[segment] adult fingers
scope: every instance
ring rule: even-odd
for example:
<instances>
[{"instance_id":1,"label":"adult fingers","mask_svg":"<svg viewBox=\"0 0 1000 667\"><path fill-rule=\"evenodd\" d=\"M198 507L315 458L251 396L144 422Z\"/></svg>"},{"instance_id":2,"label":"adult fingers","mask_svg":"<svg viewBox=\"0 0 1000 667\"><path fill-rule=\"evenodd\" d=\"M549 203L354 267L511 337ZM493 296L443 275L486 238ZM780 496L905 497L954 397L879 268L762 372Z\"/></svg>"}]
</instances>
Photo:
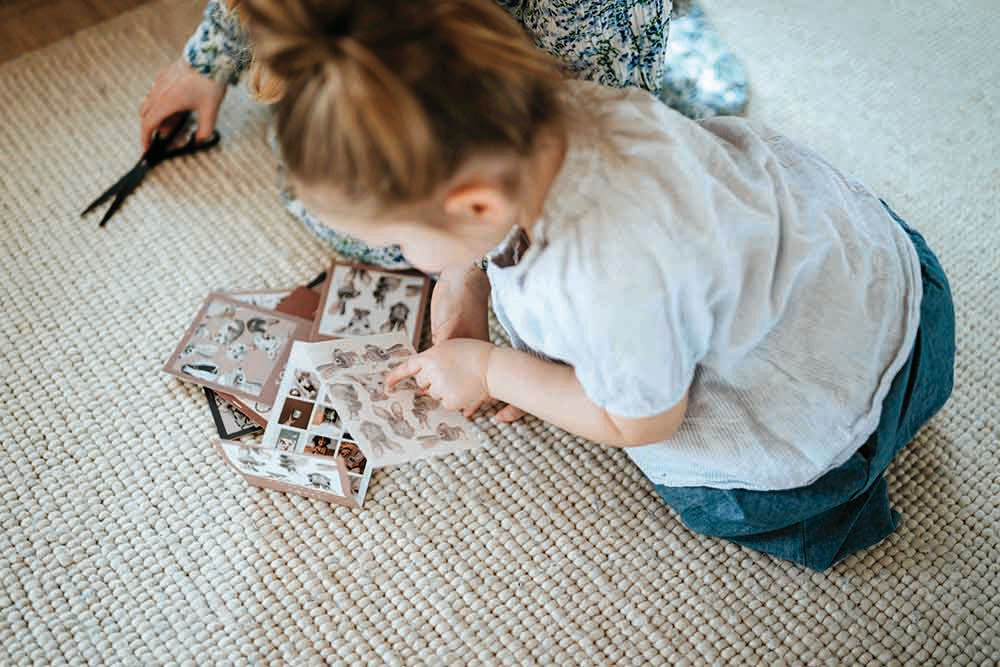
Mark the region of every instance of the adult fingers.
<instances>
[{"instance_id":1,"label":"adult fingers","mask_svg":"<svg viewBox=\"0 0 1000 667\"><path fill-rule=\"evenodd\" d=\"M216 126L219 109L221 105L209 101L198 108L197 113L197 120L198 124L196 134L196 141L202 142L211 138Z\"/></svg>"}]
</instances>

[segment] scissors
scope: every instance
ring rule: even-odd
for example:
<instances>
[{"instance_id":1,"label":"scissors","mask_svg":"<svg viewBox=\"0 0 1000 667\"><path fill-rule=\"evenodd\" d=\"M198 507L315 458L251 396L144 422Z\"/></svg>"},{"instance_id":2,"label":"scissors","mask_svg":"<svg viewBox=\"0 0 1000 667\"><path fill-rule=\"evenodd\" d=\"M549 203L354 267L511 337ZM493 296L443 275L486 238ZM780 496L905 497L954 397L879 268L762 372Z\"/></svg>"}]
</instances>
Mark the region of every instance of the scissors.
<instances>
[{"instance_id":1,"label":"scissors","mask_svg":"<svg viewBox=\"0 0 1000 667\"><path fill-rule=\"evenodd\" d=\"M121 206L125 199L136 190L150 170L166 160L185 155L193 154L213 147L219 143L220 137L216 130L209 139L198 143L193 132L183 145L171 148L184 129L190 119L191 112L184 112L179 118L175 126L164 136L156 131L149 148L145 151L136 165L113 185L102 194L83 211L81 217L85 216L113 196L114 200L99 223L99 227L104 227L108 221Z\"/></svg>"}]
</instances>

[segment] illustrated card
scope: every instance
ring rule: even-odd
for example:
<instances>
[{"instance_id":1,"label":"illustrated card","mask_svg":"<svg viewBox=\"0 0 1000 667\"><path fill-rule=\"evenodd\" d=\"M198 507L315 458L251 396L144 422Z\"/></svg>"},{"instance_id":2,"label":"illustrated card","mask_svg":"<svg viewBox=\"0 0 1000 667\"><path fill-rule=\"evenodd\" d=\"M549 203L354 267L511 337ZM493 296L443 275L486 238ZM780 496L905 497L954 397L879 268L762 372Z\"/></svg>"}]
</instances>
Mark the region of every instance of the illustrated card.
<instances>
[{"instance_id":1,"label":"illustrated card","mask_svg":"<svg viewBox=\"0 0 1000 667\"><path fill-rule=\"evenodd\" d=\"M220 439L215 444L226 461L255 485L276 490L304 495L352 507L361 507L370 479L370 468L366 474L349 474L342 460L297 454L263 446L256 446Z\"/></svg>"},{"instance_id":2,"label":"illustrated card","mask_svg":"<svg viewBox=\"0 0 1000 667\"><path fill-rule=\"evenodd\" d=\"M235 439L248 435L262 432L263 428L232 403L207 387L203 388L215 425L220 437L228 440Z\"/></svg>"},{"instance_id":3,"label":"illustrated card","mask_svg":"<svg viewBox=\"0 0 1000 667\"><path fill-rule=\"evenodd\" d=\"M213 292L205 300L190 327L165 365L163 370L184 380L214 389L226 394L268 405L272 404L277 393L279 380L293 342L308 336L309 323L299 318L245 303L223 293Z\"/></svg>"},{"instance_id":4,"label":"illustrated card","mask_svg":"<svg viewBox=\"0 0 1000 667\"><path fill-rule=\"evenodd\" d=\"M444 409L438 401L419 391L412 379L399 384L391 393L385 389L385 375L393 368L415 352L404 331L391 334L311 343L296 343L293 354L299 363L310 364L321 386L320 403L333 405L372 466L383 467L478 447L482 444L473 425L457 411ZM294 406L284 418L294 421Z\"/></svg>"},{"instance_id":5,"label":"illustrated card","mask_svg":"<svg viewBox=\"0 0 1000 667\"><path fill-rule=\"evenodd\" d=\"M403 272L390 271L359 265L335 263L327 272L328 276L312 333L312 340L359 337L401 331L414 346L418 345L422 321L431 282L426 276L413 271Z\"/></svg>"},{"instance_id":6,"label":"illustrated card","mask_svg":"<svg viewBox=\"0 0 1000 667\"><path fill-rule=\"evenodd\" d=\"M269 420L261 444L265 450L288 454L308 462L307 468L313 473L322 474L338 466L344 468L346 494L362 504L371 475L372 467L342 416L339 405L321 396L321 384L309 357L301 350L309 343L297 342L292 349L275 402L269 413Z\"/></svg>"}]
</instances>

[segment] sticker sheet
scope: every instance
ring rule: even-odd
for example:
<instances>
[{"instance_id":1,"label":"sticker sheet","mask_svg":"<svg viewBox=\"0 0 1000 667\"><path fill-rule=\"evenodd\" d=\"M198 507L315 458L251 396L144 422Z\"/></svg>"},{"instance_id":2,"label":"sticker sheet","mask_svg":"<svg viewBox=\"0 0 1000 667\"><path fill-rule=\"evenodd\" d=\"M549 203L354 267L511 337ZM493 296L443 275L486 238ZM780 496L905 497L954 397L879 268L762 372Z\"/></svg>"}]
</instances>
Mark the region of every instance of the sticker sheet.
<instances>
[{"instance_id":1,"label":"sticker sheet","mask_svg":"<svg viewBox=\"0 0 1000 667\"><path fill-rule=\"evenodd\" d=\"M414 346L418 345L421 331L422 318L429 292L430 282L427 277L415 272L392 272L359 265L334 264L327 272L328 277L312 334L312 340L359 337L402 331Z\"/></svg>"},{"instance_id":2,"label":"sticker sheet","mask_svg":"<svg viewBox=\"0 0 1000 667\"><path fill-rule=\"evenodd\" d=\"M293 341L308 337L309 323L302 319L242 302L221 292L209 294L191 325L162 370L187 381L218 390L224 393L268 405L272 404L278 388L278 383Z\"/></svg>"},{"instance_id":3,"label":"sticker sheet","mask_svg":"<svg viewBox=\"0 0 1000 667\"><path fill-rule=\"evenodd\" d=\"M385 389L385 375L415 351L403 331L392 334L312 343L296 343L293 355L298 363L310 365L320 385L319 401L337 407L339 416L356 439L369 462L375 467L398 464L482 446L476 429L459 411L443 409L438 401L418 391L412 379L399 384L391 393ZM284 418L294 420L295 406Z\"/></svg>"},{"instance_id":4,"label":"sticker sheet","mask_svg":"<svg viewBox=\"0 0 1000 667\"><path fill-rule=\"evenodd\" d=\"M342 415L338 404L321 396L320 381L309 356L302 353L300 347L309 343L298 342L291 352L275 402L269 413L267 428L262 440L262 446L265 450L293 455L323 466L340 465L345 469L350 495L362 503L371 474L372 467Z\"/></svg>"},{"instance_id":5,"label":"sticker sheet","mask_svg":"<svg viewBox=\"0 0 1000 667\"><path fill-rule=\"evenodd\" d=\"M370 469L364 474L348 474L338 460L329 457L300 455L266 447L246 445L236 442L221 440L216 442L232 467L259 485L284 491L295 492L297 487L309 491L319 492L325 500L349 500L345 504L352 506L361 506L370 478Z\"/></svg>"},{"instance_id":6,"label":"sticker sheet","mask_svg":"<svg viewBox=\"0 0 1000 667\"><path fill-rule=\"evenodd\" d=\"M219 437L227 440L236 439L248 435L259 433L263 431L263 427L230 402L209 388L203 388Z\"/></svg>"}]
</instances>

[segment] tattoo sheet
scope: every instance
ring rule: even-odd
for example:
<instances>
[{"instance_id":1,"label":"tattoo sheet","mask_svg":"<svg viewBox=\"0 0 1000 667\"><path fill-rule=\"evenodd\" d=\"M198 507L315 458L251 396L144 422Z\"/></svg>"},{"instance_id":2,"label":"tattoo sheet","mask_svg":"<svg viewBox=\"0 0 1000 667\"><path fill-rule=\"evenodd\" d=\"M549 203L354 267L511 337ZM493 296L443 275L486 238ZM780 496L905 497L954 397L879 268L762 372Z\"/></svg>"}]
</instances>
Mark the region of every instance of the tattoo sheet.
<instances>
[{"instance_id":1,"label":"tattoo sheet","mask_svg":"<svg viewBox=\"0 0 1000 667\"><path fill-rule=\"evenodd\" d=\"M332 407L371 465L377 467L398 464L478 447L482 444L473 425L457 411L444 409L437 400L419 392L412 379L399 384L392 393L385 390L385 375L405 358L415 353L404 332L390 334L310 343L296 342L291 353L286 384L301 373L309 376L310 388L317 384L315 398L290 396L280 408L276 405L264 441L279 447L282 430L296 429L309 422L308 414L313 414L313 422L320 418L310 402Z\"/></svg>"}]
</instances>

